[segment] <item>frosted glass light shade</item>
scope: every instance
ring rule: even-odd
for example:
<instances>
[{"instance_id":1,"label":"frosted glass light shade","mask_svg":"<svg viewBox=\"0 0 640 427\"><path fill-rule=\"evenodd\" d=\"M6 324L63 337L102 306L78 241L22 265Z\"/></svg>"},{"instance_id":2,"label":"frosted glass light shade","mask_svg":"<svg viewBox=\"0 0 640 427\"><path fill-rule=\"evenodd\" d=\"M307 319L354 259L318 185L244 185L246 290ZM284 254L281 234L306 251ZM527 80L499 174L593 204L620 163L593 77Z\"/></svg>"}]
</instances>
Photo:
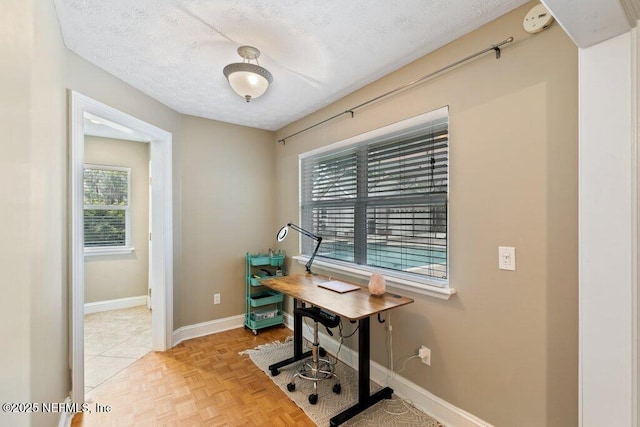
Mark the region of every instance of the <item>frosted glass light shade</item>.
<instances>
[{"instance_id":1,"label":"frosted glass light shade","mask_svg":"<svg viewBox=\"0 0 640 427\"><path fill-rule=\"evenodd\" d=\"M233 90L239 95L245 98L247 102L264 94L273 78L270 72L264 68L258 65L249 63L234 63L226 66L223 70L224 75L228 80Z\"/></svg>"}]
</instances>

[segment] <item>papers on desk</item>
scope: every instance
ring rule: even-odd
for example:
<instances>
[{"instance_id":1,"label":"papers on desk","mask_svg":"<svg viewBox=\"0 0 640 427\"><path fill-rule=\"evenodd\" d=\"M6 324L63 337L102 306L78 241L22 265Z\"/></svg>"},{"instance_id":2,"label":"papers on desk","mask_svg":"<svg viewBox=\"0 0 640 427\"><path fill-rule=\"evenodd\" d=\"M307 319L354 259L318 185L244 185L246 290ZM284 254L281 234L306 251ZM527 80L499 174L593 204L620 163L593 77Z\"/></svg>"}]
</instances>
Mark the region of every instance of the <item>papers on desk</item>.
<instances>
[{"instance_id":1,"label":"papers on desk","mask_svg":"<svg viewBox=\"0 0 640 427\"><path fill-rule=\"evenodd\" d=\"M355 285L335 280L330 281L318 284L318 286L340 293L344 293L360 289L360 286Z\"/></svg>"}]
</instances>

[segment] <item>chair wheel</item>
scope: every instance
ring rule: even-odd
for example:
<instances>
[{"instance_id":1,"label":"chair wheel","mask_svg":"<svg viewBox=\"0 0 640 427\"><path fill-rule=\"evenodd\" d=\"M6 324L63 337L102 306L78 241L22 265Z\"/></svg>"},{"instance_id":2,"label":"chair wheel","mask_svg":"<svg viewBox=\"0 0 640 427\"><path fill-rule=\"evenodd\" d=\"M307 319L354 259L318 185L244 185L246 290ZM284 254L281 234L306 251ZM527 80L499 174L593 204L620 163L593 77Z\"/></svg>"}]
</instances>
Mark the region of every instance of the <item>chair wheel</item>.
<instances>
[{"instance_id":1,"label":"chair wheel","mask_svg":"<svg viewBox=\"0 0 640 427\"><path fill-rule=\"evenodd\" d=\"M325 349L321 347L319 349L319 353L321 357L325 357L327 353Z\"/></svg>"},{"instance_id":2,"label":"chair wheel","mask_svg":"<svg viewBox=\"0 0 640 427\"><path fill-rule=\"evenodd\" d=\"M277 369L272 369L271 371L270 369L271 376L275 376L279 375L280 371Z\"/></svg>"},{"instance_id":3,"label":"chair wheel","mask_svg":"<svg viewBox=\"0 0 640 427\"><path fill-rule=\"evenodd\" d=\"M336 394L340 394L341 392L341 385L338 383L333 386L333 392Z\"/></svg>"},{"instance_id":4,"label":"chair wheel","mask_svg":"<svg viewBox=\"0 0 640 427\"><path fill-rule=\"evenodd\" d=\"M293 392L295 389L295 383L291 382L287 384L287 389L289 392Z\"/></svg>"},{"instance_id":5,"label":"chair wheel","mask_svg":"<svg viewBox=\"0 0 640 427\"><path fill-rule=\"evenodd\" d=\"M315 405L317 403L318 399L318 395L316 394L311 394L308 399L310 404Z\"/></svg>"}]
</instances>

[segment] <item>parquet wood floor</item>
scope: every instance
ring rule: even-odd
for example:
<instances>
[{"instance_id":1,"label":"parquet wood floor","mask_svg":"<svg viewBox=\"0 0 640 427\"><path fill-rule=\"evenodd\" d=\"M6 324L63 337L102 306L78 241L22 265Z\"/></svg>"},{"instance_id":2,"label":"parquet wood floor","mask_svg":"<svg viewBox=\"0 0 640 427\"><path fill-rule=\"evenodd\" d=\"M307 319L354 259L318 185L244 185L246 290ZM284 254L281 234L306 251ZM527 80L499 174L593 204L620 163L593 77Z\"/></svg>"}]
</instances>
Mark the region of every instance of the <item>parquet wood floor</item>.
<instances>
[{"instance_id":1,"label":"parquet wood floor","mask_svg":"<svg viewBox=\"0 0 640 427\"><path fill-rule=\"evenodd\" d=\"M242 426L316 426L302 410L297 406L245 355L237 355L240 351L277 340L282 341L292 334L289 329L276 327L260 331L257 337L248 330L240 328L186 341L166 352L151 352L86 395L92 412L75 415L72 427L87 426ZM96 413L95 404L108 405L113 409L108 413Z\"/></svg>"}]
</instances>

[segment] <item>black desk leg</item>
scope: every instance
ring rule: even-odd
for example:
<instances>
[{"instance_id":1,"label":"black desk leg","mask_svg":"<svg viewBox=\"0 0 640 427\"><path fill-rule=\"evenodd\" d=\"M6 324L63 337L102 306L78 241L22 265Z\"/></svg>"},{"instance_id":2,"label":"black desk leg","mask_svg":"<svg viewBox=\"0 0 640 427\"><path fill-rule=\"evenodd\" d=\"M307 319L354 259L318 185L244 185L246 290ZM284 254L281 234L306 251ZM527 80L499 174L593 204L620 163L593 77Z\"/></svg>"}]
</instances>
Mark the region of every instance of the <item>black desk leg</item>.
<instances>
[{"instance_id":1,"label":"black desk leg","mask_svg":"<svg viewBox=\"0 0 640 427\"><path fill-rule=\"evenodd\" d=\"M358 402L361 403L366 402L369 398L370 389L369 385L370 373L370 318L367 317L359 321L359 328L358 337L359 343L358 347L359 355L358 363L359 367L358 375L359 379L358 390Z\"/></svg>"},{"instance_id":2,"label":"black desk leg","mask_svg":"<svg viewBox=\"0 0 640 427\"><path fill-rule=\"evenodd\" d=\"M385 387L370 396L369 381L370 383L370 318L359 319L359 332L358 387L358 403L347 409L341 413L331 418L330 423L331 426L337 426L347 421L375 404L383 399L390 399L394 391L389 387Z\"/></svg>"},{"instance_id":3,"label":"black desk leg","mask_svg":"<svg viewBox=\"0 0 640 427\"><path fill-rule=\"evenodd\" d=\"M294 299L294 356L271 365L268 367L272 376L275 376L279 374L279 368L281 368L297 361L307 358L311 355L311 351L304 352L302 351L303 345L303 341L302 316L295 314L295 309L298 305L298 301Z\"/></svg>"},{"instance_id":4,"label":"black desk leg","mask_svg":"<svg viewBox=\"0 0 640 427\"><path fill-rule=\"evenodd\" d=\"M294 358L299 358L302 353L303 337L303 333L302 322L303 324L302 316L295 314L295 310L298 306L299 303L297 299L294 299Z\"/></svg>"}]
</instances>

